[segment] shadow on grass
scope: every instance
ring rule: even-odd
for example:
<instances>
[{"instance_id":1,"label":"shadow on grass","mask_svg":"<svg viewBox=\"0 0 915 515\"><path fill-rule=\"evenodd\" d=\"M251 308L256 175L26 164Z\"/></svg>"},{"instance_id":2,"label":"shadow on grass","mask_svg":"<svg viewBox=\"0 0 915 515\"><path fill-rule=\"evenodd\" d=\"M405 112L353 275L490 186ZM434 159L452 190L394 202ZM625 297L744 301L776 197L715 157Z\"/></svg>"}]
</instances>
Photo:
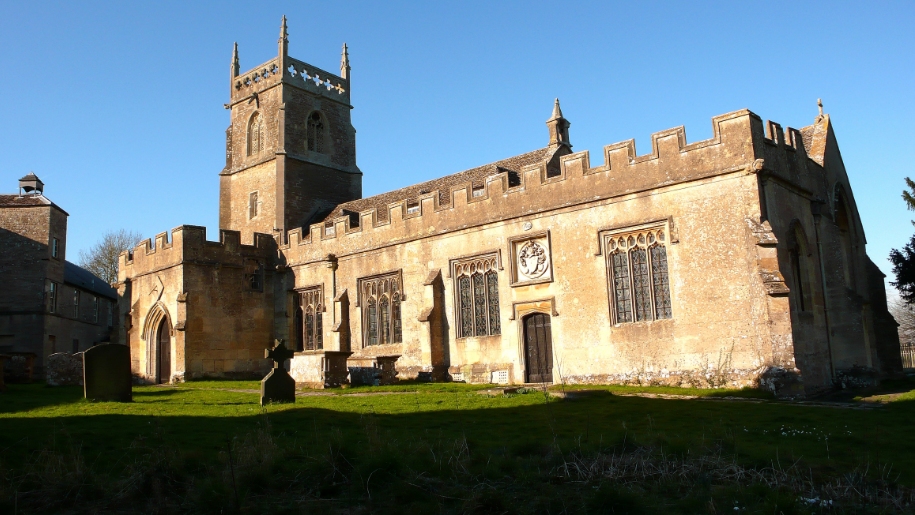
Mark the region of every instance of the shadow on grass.
<instances>
[{"instance_id":1,"label":"shadow on grass","mask_svg":"<svg viewBox=\"0 0 915 515\"><path fill-rule=\"evenodd\" d=\"M915 480L915 445L909 435L915 402L899 402L878 411L839 410L778 403L703 402L699 400L620 397L605 389L564 401L551 400L541 391L494 397L479 395L468 388L444 392L423 388L419 395L354 397L344 395L301 398L293 405L259 406L255 395L216 391L136 388L134 404L72 404L80 400L78 389L14 388L1 398L37 414L0 418L0 499L16 496L30 512L54 512L78 502L95 508L148 512L260 512L268 504L296 512L325 512L332 503L361 507L359 512L516 513L684 512L727 510L738 502L768 513L796 513L797 492L756 484L767 477L793 479L784 469L797 468L811 488L867 470L910 486ZM644 471L616 478L619 470ZM726 478L745 473L743 482Z\"/></svg>"}]
</instances>

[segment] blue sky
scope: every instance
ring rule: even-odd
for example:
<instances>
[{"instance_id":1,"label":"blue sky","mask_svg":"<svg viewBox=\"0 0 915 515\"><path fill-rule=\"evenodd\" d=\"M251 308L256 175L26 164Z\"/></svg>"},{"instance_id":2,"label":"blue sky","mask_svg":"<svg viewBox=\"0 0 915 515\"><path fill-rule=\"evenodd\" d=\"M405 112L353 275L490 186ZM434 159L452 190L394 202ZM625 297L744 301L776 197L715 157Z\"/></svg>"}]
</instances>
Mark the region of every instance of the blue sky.
<instances>
[{"instance_id":1,"label":"blue sky","mask_svg":"<svg viewBox=\"0 0 915 515\"><path fill-rule=\"evenodd\" d=\"M800 127L813 122L819 97L831 115L868 239L868 254L889 275L888 251L906 242L914 230L900 197L904 175L915 176L913 79L915 75L915 2L636 2L287 2L0 2L0 7L0 165L0 191L15 192L18 178L32 170L46 182L46 195L70 213L68 258L72 260L107 230L125 228L150 236L182 224L207 225L210 239L217 239L218 173L223 165L231 48L238 41L243 71L274 57L281 15L289 17L290 55L330 71L338 70L341 44L347 41L351 55L353 118L366 196L437 177L544 146L553 97L560 97L575 149L599 152L604 145L635 137L639 155L650 151L649 134L684 124L689 143L710 137L712 116L746 107L785 126Z\"/></svg>"}]
</instances>

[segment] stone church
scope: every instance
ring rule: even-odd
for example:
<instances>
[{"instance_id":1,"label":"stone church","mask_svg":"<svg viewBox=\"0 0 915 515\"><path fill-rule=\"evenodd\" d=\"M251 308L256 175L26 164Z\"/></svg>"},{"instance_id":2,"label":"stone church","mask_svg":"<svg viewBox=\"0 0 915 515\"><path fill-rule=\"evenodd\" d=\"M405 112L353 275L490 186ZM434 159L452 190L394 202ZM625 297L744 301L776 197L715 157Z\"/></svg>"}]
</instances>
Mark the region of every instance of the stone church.
<instances>
[{"instance_id":1,"label":"stone church","mask_svg":"<svg viewBox=\"0 0 915 515\"><path fill-rule=\"evenodd\" d=\"M745 109L712 118L713 137L688 144L682 126L652 134L650 152L638 156L633 139L606 146L598 156L572 150L570 124L555 101L543 148L391 192L363 198L350 113L351 70L345 44L338 76L289 56L285 17L276 57L242 74L236 46L231 65L225 167L220 173L219 241L207 241L205 228L184 225L120 255L121 340L130 344L134 374L142 381L167 382L206 377L260 377L270 368L263 351L281 338L297 351L289 366L297 381L318 386L375 377L480 383L633 383L715 387L758 385L788 396L808 395L842 384L869 382L900 369L896 325L886 308L884 277L865 253L866 239L830 118L822 112L806 128L784 128Z\"/></svg>"}]
</instances>

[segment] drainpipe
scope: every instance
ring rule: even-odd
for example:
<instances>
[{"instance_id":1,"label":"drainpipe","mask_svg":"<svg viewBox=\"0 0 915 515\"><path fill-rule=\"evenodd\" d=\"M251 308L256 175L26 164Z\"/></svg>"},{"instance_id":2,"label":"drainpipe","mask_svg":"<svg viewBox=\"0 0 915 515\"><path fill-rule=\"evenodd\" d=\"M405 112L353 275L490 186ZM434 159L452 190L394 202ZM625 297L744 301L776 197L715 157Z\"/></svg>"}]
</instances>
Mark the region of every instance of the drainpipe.
<instances>
[{"instance_id":1,"label":"drainpipe","mask_svg":"<svg viewBox=\"0 0 915 515\"><path fill-rule=\"evenodd\" d=\"M822 209L825 204L822 200L815 199L811 201L811 209L814 219L814 223L815 235L818 253L818 261L821 277L822 288L824 303L824 316L826 328L826 340L829 359L831 377L835 382L835 372L831 342L831 329L829 321L829 297L827 293L827 288L822 242L819 235L819 227L822 216Z\"/></svg>"}]
</instances>

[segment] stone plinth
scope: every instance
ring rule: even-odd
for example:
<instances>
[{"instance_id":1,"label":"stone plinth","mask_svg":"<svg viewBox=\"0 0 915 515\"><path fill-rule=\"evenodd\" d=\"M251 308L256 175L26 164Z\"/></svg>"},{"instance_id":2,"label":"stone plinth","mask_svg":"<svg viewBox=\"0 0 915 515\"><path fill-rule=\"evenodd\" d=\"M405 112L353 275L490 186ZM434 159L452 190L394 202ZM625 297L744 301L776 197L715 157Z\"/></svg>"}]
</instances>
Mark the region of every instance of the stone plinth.
<instances>
[{"instance_id":1,"label":"stone plinth","mask_svg":"<svg viewBox=\"0 0 915 515\"><path fill-rule=\"evenodd\" d=\"M381 356L361 358L351 358L347 360L347 366L349 370L350 378L353 385L371 385L376 386L394 384L397 379L396 361L399 359L400 355L392 355L388 356Z\"/></svg>"},{"instance_id":2,"label":"stone plinth","mask_svg":"<svg viewBox=\"0 0 915 515\"><path fill-rule=\"evenodd\" d=\"M298 384L303 384L313 388L325 388L338 387L348 382L347 358L353 353L334 351L315 351L311 352L298 353L291 359L290 374Z\"/></svg>"},{"instance_id":3,"label":"stone plinth","mask_svg":"<svg viewBox=\"0 0 915 515\"><path fill-rule=\"evenodd\" d=\"M83 353L70 353L62 352L49 355L45 363L46 383L50 386L79 386L83 385Z\"/></svg>"}]
</instances>

